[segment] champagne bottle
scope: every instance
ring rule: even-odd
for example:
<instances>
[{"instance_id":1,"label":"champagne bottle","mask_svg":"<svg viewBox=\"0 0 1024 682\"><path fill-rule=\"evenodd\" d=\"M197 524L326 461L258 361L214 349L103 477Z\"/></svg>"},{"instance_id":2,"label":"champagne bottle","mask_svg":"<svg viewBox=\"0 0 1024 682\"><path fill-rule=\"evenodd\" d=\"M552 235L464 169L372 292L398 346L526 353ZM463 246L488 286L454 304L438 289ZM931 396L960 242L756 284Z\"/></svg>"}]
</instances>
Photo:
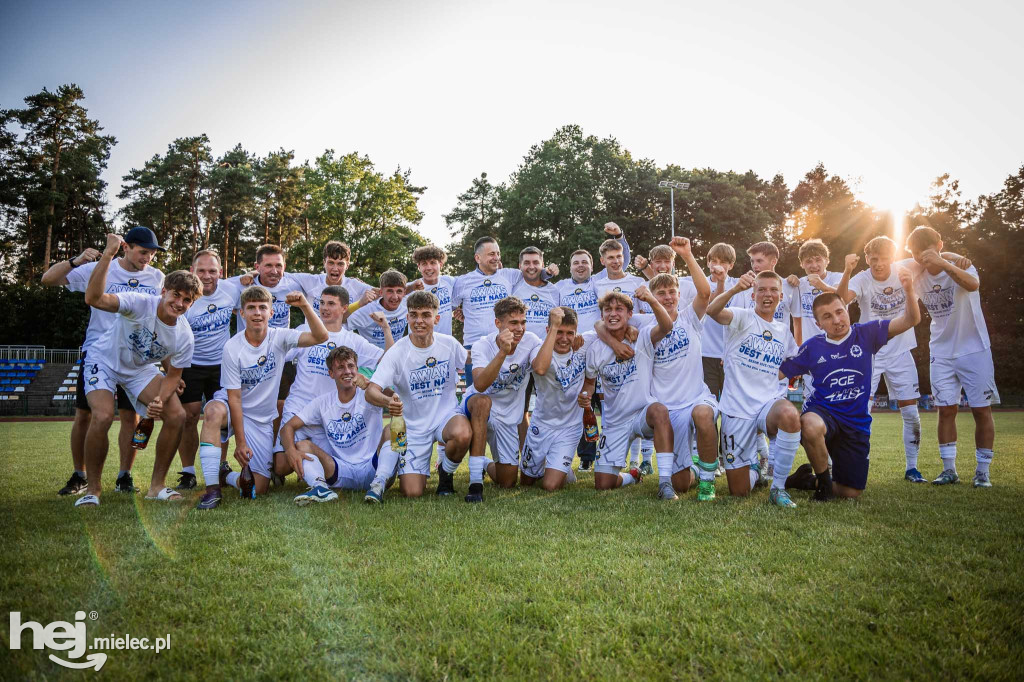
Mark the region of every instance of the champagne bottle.
<instances>
[{"instance_id":1,"label":"champagne bottle","mask_svg":"<svg viewBox=\"0 0 1024 682\"><path fill-rule=\"evenodd\" d=\"M407 450L407 439L405 422L403 416L391 416L390 426L391 440L391 448L394 453L400 455L404 455Z\"/></svg>"},{"instance_id":2,"label":"champagne bottle","mask_svg":"<svg viewBox=\"0 0 1024 682\"><path fill-rule=\"evenodd\" d=\"M583 414L584 437L587 442L594 442L598 441L599 434L598 429L598 425L595 412L589 403L584 409Z\"/></svg>"},{"instance_id":3,"label":"champagne bottle","mask_svg":"<svg viewBox=\"0 0 1024 682\"><path fill-rule=\"evenodd\" d=\"M154 419L147 416L140 420L133 435L132 442L132 447L137 450L146 449L154 427Z\"/></svg>"}]
</instances>

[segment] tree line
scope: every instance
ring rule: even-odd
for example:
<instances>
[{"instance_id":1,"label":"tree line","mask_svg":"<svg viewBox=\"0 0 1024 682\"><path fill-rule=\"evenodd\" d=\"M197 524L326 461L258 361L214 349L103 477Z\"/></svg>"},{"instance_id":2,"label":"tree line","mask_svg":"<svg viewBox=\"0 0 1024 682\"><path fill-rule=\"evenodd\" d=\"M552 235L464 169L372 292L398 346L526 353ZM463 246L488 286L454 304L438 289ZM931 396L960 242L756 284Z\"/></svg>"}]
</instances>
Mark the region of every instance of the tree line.
<instances>
[{"instance_id":1,"label":"tree line","mask_svg":"<svg viewBox=\"0 0 1024 682\"><path fill-rule=\"evenodd\" d=\"M237 145L217 157L206 134L176 139L124 175L117 197L125 203L112 215L102 174L116 141L86 111L82 89L72 83L26 97L22 108L0 109L0 233L1 295L15 297L23 311L0 323L1 336L14 342L67 347L85 330L86 307L64 303L61 292L34 286L49 264L101 243L113 220L152 227L169 250L156 263L165 270L188 266L194 251L211 246L221 252L227 272L234 273L251 264L258 244L272 242L288 248L290 269L315 271L320 265L323 244L334 238L350 243L354 256L351 274L371 282L389 266L415 276L410 252L426 241L417 228L423 217L417 202L427 188L414 184L409 168L381 173L366 154L325 151L312 161L297 162L293 152L282 148L262 156ZM509 179L496 183L481 171L444 217L450 233L448 273L457 274L474 268L472 245L482 235L498 237L509 267L524 246L537 245L566 271L570 253L580 247L596 253L609 219L623 225L635 254L667 241L673 216L668 190L658 186L661 181L689 182L689 189L675 191L675 232L690 237L699 254L720 240L734 245L741 259L737 269L746 268L745 247L766 238L781 247L780 274L801 273L795 253L805 239L820 237L832 250L832 269L840 271L845 253L858 253L873 236L903 233L923 223L945 235L947 249L962 252L978 264L1000 388L1024 393L1024 295L1012 254L1024 227L1024 164L998 191L974 198L963 198L957 180L945 174L935 179L930 197L904 216L893 216L858 199L851 183L818 163L791 188L783 177L659 164L634 156L614 138L588 135L578 126L569 124L529 149ZM927 324L918 328L923 389L927 388ZM61 326L48 323L56 312L64 317Z\"/></svg>"}]
</instances>

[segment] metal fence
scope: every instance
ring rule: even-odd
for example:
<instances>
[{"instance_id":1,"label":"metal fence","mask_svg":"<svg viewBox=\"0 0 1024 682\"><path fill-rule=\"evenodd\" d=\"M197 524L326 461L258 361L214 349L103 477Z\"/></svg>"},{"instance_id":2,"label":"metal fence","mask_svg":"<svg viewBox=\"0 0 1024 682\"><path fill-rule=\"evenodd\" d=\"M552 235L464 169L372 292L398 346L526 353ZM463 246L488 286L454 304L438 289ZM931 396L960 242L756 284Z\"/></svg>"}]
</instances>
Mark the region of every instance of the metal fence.
<instances>
[{"instance_id":1,"label":"metal fence","mask_svg":"<svg viewBox=\"0 0 1024 682\"><path fill-rule=\"evenodd\" d=\"M43 346L27 345L5 345L0 347L0 359L18 360L22 361L41 360L49 363L72 364L78 362L81 357L81 349L49 349Z\"/></svg>"}]
</instances>

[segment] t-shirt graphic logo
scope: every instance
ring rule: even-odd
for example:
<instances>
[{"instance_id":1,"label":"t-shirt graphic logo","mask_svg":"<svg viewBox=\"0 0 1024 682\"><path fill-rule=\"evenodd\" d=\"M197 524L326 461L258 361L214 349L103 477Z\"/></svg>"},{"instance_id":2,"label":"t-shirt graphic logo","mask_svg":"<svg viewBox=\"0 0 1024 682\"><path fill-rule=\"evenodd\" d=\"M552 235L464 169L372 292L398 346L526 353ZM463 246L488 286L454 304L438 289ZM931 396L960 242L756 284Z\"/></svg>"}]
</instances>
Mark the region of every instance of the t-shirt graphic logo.
<instances>
[{"instance_id":1,"label":"t-shirt graphic logo","mask_svg":"<svg viewBox=\"0 0 1024 682\"><path fill-rule=\"evenodd\" d=\"M217 306L215 304L211 303L212 304L208 304L207 309L206 307L208 313L213 313L217 310Z\"/></svg>"},{"instance_id":2,"label":"t-shirt graphic logo","mask_svg":"<svg viewBox=\"0 0 1024 682\"><path fill-rule=\"evenodd\" d=\"M437 362L436 358L432 357L428 357L425 362L425 366L429 368L436 366Z\"/></svg>"},{"instance_id":3,"label":"t-shirt graphic logo","mask_svg":"<svg viewBox=\"0 0 1024 682\"><path fill-rule=\"evenodd\" d=\"M936 284L932 286L933 293L934 292L938 293L937 292L941 291L941 285L937 284Z\"/></svg>"},{"instance_id":4,"label":"t-shirt graphic logo","mask_svg":"<svg viewBox=\"0 0 1024 682\"><path fill-rule=\"evenodd\" d=\"M540 300L539 296L535 293L530 296L530 301L532 302L536 302Z\"/></svg>"},{"instance_id":5,"label":"t-shirt graphic logo","mask_svg":"<svg viewBox=\"0 0 1024 682\"><path fill-rule=\"evenodd\" d=\"M857 358L861 357L862 353L863 353L862 349L859 345L855 344L850 348L850 353L852 357Z\"/></svg>"},{"instance_id":6,"label":"t-shirt graphic logo","mask_svg":"<svg viewBox=\"0 0 1024 682\"><path fill-rule=\"evenodd\" d=\"M492 284L491 280L487 279L486 278L483 282L483 285L486 286L491 286Z\"/></svg>"},{"instance_id":7,"label":"t-shirt graphic logo","mask_svg":"<svg viewBox=\"0 0 1024 682\"><path fill-rule=\"evenodd\" d=\"M169 352L167 348L160 344L155 333L147 328L142 327L138 327L133 330L129 336L129 341L131 349L135 356L144 362L148 362L160 360L166 356Z\"/></svg>"},{"instance_id":8,"label":"t-shirt graphic logo","mask_svg":"<svg viewBox=\"0 0 1024 682\"><path fill-rule=\"evenodd\" d=\"M773 340L773 336L770 330L764 330L761 335L761 338L765 341L769 341L769 342Z\"/></svg>"},{"instance_id":9,"label":"t-shirt graphic logo","mask_svg":"<svg viewBox=\"0 0 1024 682\"><path fill-rule=\"evenodd\" d=\"M621 287L616 286L613 289L614 292L621 293L622 291Z\"/></svg>"},{"instance_id":10,"label":"t-shirt graphic logo","mask_svg":"<svg viewBox=\"0 0 1024 682\"><path fill-rule=\"evenodd\" d=\"M583 290L581 288L577 287L574 291L574 295L575 293L576 295L581 294Z\"/></svg>"},{"instance_id":11,"label":"t-shirt graphic logo","mask_svg":"<svg viewBox=\"0 0 1024 682\"><path fill-rule=\"evenodd\" d=\"M890 286L887 286L882 289L884 295L888 296L892 294L894 290L894 288Z\"/></svg>"},{"instance_id":12,"label":"t-shirt graphic logo","mask_svg":"<svg viewBox=\"0 0 1024 682\"><path fill-rule=\"evenodd\" d=\"M813 288L811 292L812 296L817 296L817 295L821 294L821 290L817 288Z\"/></svg>"},{"instance_id":13,"label":"t-shirt graphic logo","mask_svg":"<svg viewBox=\"0 0 1024 682\"><path fill-rule=\"evenodd\" d=\"M352 417L351 413L345 412L347 413L342 414L341 419L346 422L350 421Z\"/></svg>"},{"instance_id":14,"label":"t-shirt graphic logo","mask_svg":"<svg viewBox=\"0 0 1024 682\"><path fill-rule=\"evenodd\" d=\"M130 278L127 283L129 287L133 288L137 288L139 285L139 280L136 278Z\"/></svg>"},{"instance_id":15,"label":"t-shirt graphic logo","mask_svg":"<svg viewBox=\"0 0 1024 682\"><path fill-rule=\"evenodd\" d=\"M336 343L332 341L328 341L326 345L328 349L332 350L336 348L337 344Z\"/></svg>"},{"instance_id":16,"label":"t-shirt graphic logo","mask_svg":"<svg viewBox=\"0 0 1024 682\"><path fill-rule=\"evenodd\" d=\"M515 373L519 370L519 366L520 367L518 363L512 363L509 367L509 372L511 373Z\"/></svg>"},{"instance_id":17,"label":"t-shirt graphic logo","mask_svg":"<svg viewBox=\"0 0 1024 682\"><path fill-rule=\"evenodd\" d=\"M257 363L257 365L261 367L266 364L267 360L268 360L267 356L263 355L262 355L258 358Z\"/></svg>"}]
</instances>

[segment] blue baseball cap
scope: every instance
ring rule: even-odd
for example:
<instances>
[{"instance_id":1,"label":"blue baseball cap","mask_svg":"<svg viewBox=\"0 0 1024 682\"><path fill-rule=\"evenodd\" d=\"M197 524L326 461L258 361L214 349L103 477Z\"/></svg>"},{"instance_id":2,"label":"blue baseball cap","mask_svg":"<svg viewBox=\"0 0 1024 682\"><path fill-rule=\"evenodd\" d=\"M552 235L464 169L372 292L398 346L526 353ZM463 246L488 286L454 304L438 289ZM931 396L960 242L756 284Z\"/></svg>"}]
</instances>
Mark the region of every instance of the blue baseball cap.
<instances>
[{"instance_id":1,"label":"blue baseball cap","mask_svg":"<svg viewBox=\"0 0 1024 682\"><path fill-rule=\"evenodd\" d=\"M154 232L149 228L142 226L137 226L130 229L124 236L123 241L128 244L134 244L145 248L166 251L159 243Z\"/></svg>"}]
</instances>

